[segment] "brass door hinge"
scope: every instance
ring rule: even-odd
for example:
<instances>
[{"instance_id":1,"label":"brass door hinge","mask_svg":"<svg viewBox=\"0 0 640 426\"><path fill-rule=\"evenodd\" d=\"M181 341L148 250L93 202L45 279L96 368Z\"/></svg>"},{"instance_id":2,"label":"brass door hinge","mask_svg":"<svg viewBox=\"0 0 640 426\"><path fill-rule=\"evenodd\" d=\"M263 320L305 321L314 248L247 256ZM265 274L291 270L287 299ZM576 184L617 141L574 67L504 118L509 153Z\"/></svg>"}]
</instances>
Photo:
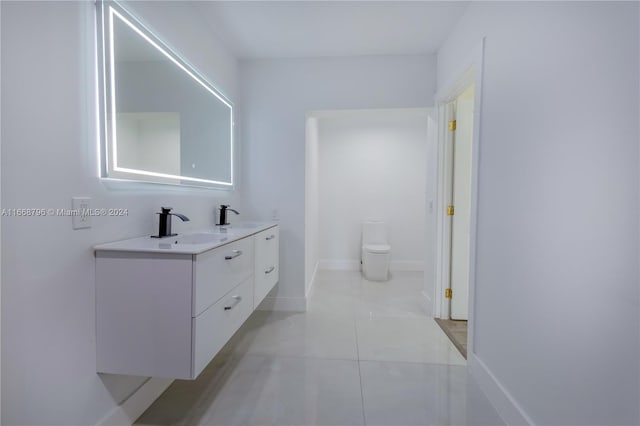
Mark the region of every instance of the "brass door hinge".
<instances>
[{"instance_id":1,"label":"brass door hinge","mask_svg":"<svg viewBox=\"0 0 640 426\"><path fill-rule=\"evenodd\" d=\"M453 205L449 205L447 208L447 215L449 216L453 216L455 211L455 209Z\"/></svg>"},{"instance_id":2,"label":"brass door hinge","mask_svg":"<svg viewBox=\"0 0 640 426\"><path fill-rule=\"evenodd\" d=\"M451 288L447 288L446 290L445 288L445 298L447 298L451 299L452 297L452 290Z\"/></svg>"},{"instance_id":3,"label":"brass door hinge","mask_svg":"<svg viewBox=\"0 0 640 426\"><path fill-rule=\"evenodd\" d=\"M452 120L448 122L448 129L451 131L455 131L456 129L456 120Z\"/></svg>"}]
</instances>

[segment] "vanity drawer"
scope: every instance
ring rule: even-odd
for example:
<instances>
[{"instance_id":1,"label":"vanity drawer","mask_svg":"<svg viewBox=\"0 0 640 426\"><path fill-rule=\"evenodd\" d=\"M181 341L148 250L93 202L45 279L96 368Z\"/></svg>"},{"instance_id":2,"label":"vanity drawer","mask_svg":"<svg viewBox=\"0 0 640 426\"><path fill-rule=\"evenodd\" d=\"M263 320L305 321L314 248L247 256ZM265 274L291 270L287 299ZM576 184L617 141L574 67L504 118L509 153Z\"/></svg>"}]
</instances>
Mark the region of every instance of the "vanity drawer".
<instances>
[{"instance_id":1,"label":"vanity drawer","mask_svg":"<svg viewBox=\"0 0 640 426\"><path fill-rule=\"evenodd\" d=\"M255 235L255 266L254 277L255 281L254 298L254 306L257 307L279 280L279 227L275 226Z\"/></svg>"},{"instance_id":2,"label":"vanity drawer","mask_svg":"<svg viewBox=\"0 0 640 426\"><path fill-rule=\"evenodd\" d=\"M253 274L254 264L254 243L253 238L245 238L195 256L194 262L193 307L192 317L196 317L228 292Z\"/></svg>"},{"instance_id":3,"label":"vanity drawer","mask_svg":"<svg viewBox=\"0 0 640 426\"><path fill-rule=\"evenodd\" d=\"M192 378L197 377L200 373L249 316L253 310L253 281L250 277L225 295L216 303L204 311L197 317L192 319L193 323L193 367Z\"/></svg>"}]
</instances>

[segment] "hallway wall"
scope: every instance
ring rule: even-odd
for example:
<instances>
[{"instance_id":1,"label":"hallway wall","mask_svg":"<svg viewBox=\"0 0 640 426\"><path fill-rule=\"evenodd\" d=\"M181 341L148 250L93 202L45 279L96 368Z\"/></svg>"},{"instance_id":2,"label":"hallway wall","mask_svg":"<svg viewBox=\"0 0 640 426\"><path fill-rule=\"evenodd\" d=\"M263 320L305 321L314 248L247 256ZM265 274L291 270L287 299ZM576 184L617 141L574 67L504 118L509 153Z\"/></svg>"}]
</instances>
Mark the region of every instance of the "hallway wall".
<instances>
[{"instance_id":1,"label":"hallway wall","mask_svg":"<svg viewBox=\"0 0 640 426\"><path fill-rule=\"evenodd\" d=\"M151 234L157 231L157 212L161 206L170 206L192 219L187 223L173 223L177 233L213 225L213 210L218 203L229 203L242 210L238 191L182 190L146 185L108 185L99 179L97 157L95 56L94 43L95 2L17 2L1 1L2 96L1 102L2 116L2 208L70 209L72 196L90 196L92 208L127 208L127 216L92 218L92 229L72 230L70 217L2 216L2 425L94 425L111 413L144 383L147 378L96 373L95 310L95 270L92 246L101 243ZM135 9L141 13L144 20L232 99L237 99L237 62L215 40L207 27L187 3L135 2Z\"/></svg>"},{"instance_id":2,"label":"hallway wall","mask_svg":"<svg viewBox=\"0 0 640 426\"><path fill-rule=\"evenodd\" d=\"M280 256L282 265L279 283L268 298L280 309L303 310L305 306L305 129L307 112L320 110L425 107L432 105L435 88L436 56L383 56L307 59L268 59L240 61L240 80L243 123L243 181L246 185L245 201L248 215L257 219L271 219L274 209L278 211L281 228Z\"/></svg>"},{"instance_id":3,"label":"hallway wall","mask_svg":"<svg viewBox=\"0 0 640 426\"><path fill-rule=\"evenodd\" d=\"M595 2L519 3L515 2L483 3L472 3L438 55L438 88L445 86L460 63L486 36L480 136L475 319L475 344L469 361L476 375L491 374L511 401L496 400L508 422L527 420L537 424L639 424L639 305L638 301L639 135L639 16L637 3Z\"/></svg>"},{"instance_id":4,"label":"hallway wall","mask_svg":"<svg viewBox=\"0 0 640 426\"><path fill-rule=\"evenodd\" d=\"M319 258L319 174L318 168L319 148L318 117L309 116L306 122L305 149L306 153L305 158L305 230L304 238L305 246L305 275L304 279L305 285L305 295L308 295L314 280L318 266Z\"/></svg>"}]
</instances>

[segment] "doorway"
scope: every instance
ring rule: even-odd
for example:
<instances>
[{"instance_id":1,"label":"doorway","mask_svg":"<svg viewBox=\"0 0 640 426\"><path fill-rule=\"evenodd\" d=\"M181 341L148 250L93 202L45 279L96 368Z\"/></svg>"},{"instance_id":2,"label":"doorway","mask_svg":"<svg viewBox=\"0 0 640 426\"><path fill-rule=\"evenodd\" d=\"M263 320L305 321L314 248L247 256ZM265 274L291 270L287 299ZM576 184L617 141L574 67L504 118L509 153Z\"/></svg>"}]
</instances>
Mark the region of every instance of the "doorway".
<instances>
[{"instance_id":1,"label":"doorway","mask_svg":"<svg viewBox=\"0 0 640 426\"><path fill-rule=\"evenodd\" d=\"M460 95L446 105L447 120L447 131L446 144L448 160L446 164L450 190L449 202L447 206L447 217L450 223L449 239L450 243L449 268L449 282L445 292L445 302L448 306L449 318L437 318L436 322L466 359L467 347L469 300L470 239L471 221L471 194L473 155L473 119L475 86L472 82Z\"/></svg>"},{"instance_id":2,"label":"doorway","mask_svg":"<svg viewBox=\"0 0 640 426\"><path fill-rule=\"evenodd\" d=\"M447 213L451 222L450 286L446 295L449 301L449 316L451 320L468 320L469 269L470 255L471 183L472 157L474 97L475 85L472 84L447 107L453 113L448 126L451 142L452 159L451 172L451 203Z\"/></svg>"},{"instance_id":3,"label":"doorway","mask_svg":"<svg viewBox=\"0 0 640 426\"><path fill-rule=\"evenodd\" d=\"M438 146L437 211L436 272L434 296L434 316L453 342L469 348L468 359L473 360L475 270L476 220L478 192L477 188L478 158L480 139L479 123L482 88L482 69L484 45L484 39L452 76L440 89L436 95L436 102L438 110Z\"/></svg>"}]
</instances>

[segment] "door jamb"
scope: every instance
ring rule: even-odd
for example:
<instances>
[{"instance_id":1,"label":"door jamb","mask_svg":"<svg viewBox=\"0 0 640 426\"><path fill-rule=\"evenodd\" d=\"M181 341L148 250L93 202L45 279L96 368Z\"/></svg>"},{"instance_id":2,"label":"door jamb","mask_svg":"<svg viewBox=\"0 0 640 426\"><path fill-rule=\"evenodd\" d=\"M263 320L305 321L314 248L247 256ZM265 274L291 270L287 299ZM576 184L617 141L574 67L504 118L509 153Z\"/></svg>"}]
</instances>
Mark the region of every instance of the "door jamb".
<instances>
[{"instance_id":1,"label":"door jamb","mask_svg":"<svg viewBox=\"0 0 640 426\"><path fill-rule=\"evenodd\" d=\"M449 304L444 295L445 289L449 287L450 277L450 244L451 222L446 214L446 206L450 203L451 193L451 181L448 177L451 173L451 166L447 163L450 147L447 147L447 124L448 118L447 104L459 96L470 84L475 83L473 128L471 186L470 224L469 265L469 305L468 328L468 355L475 352L474 348L475 302L475 289L478 197L478 167L480 163L479 157L483 68L485 38L479 44L464 61L460 62L456 72L437 91L435 98L438 120L438 133L437 212L436 239L436 280L433 298L434 317L449 319Z\"/></svg>"}]
</instances>

